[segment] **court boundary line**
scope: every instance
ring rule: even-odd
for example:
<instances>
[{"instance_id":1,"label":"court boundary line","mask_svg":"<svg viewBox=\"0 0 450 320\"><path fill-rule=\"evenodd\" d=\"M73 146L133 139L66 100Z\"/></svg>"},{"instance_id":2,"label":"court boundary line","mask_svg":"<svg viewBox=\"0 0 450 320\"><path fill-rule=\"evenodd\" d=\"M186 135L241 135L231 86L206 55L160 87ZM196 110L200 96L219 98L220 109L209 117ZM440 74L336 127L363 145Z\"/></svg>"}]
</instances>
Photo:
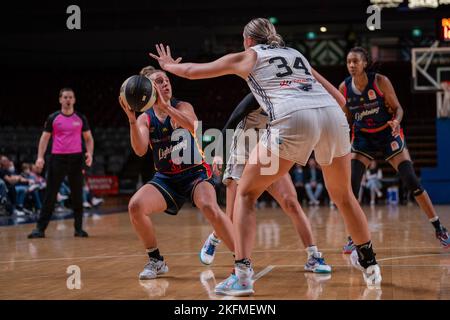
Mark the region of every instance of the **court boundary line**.
<instances>
[{"instance_id":1,"label":"court boundary line","mask_svg":"<svg viewBox=\"0 0 450 320\"><path fill-rule=\"evenodd\" d=\"M79 260L100 259L115 259L120 258L141 257L145 257L145 254L130 254L128 255L119 255L97 256L68 257L50 258L31 259L15 260L0 261L0 264L13 263L40 262L51 261ZM446 256L450 255L450 252L438 253L424 254L420 255L398 256L383 258L377 261L387 261L392 260L413 258L435 256ZM171 253L165 253L164 256L196 255L198 255L198 252L175 252ZM253 251L253 253L280 252L301 252L301 250L261 250ZM216 254L221 253L219 254L231 253L227 251L217 251ZM326 250L322 249L322 252ZM334 248L333 251L337 251Z\"/></svg>"},{"instance_id":2,"label":"court boundary line","mask_svg":"<svg viewBox=\"0 0 450 320\"><path fill-rule=\"evenodd\" d=\"M268 266L256 274L253 278L254 281L256 281L258 280L273 270L275 267L274 265L270 265Z\"/></svg>"}]
</instances>

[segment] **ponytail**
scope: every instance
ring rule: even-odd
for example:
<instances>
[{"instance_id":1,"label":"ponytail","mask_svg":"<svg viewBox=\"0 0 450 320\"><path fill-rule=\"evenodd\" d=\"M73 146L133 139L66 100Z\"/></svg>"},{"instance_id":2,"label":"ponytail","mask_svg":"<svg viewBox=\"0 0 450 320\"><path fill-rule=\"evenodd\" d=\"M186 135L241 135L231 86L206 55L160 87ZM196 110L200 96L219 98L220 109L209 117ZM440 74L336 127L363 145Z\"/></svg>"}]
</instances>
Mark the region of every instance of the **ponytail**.
<instances>
[{"instance_id":1,"label":"ponytail","mask_svg":"<svg viewBox=\"0 0 450 320\"><path fill-rule=\"evenodd\" d=\"M255 18L250 21L245 27L243 32L245 37L250 37L255 40L259 44L267 44L271 46L280 47L284 47L285 45L282 37L276 31L275 27L268 19L262 18Z\"/></svg>"}]
</instances>

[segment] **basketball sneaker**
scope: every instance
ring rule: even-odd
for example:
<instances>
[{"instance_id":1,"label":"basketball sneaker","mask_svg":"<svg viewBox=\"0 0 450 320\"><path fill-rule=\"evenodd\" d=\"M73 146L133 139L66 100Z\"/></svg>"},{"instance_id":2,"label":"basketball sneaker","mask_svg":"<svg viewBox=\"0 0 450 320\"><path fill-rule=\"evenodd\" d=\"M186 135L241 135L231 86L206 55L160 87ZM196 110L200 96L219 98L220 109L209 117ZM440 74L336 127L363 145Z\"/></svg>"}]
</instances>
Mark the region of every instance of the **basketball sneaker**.
<instances>
[{"instance_id":1,"label":"basketball sneaker","mask_svg":"<svg viewBox=\"0 0 450 320\"><path fill-rule=\"evenodd\" d=\"M352 252L356 248L351 237L349 235L348 240L348 242L344 245L343 249L343 253L346 254L351 254Z\"/></svg>"},{"instance_id":2,"label":"basketball sneaker","mask_svg":"<svg viewBox=\"0 0 450 320\"><path fill-rule=\"evenodd\" d=\"M237 296L249 296L254 293L253 286L254 281L253 276L254 273L252 268L238 263L235 267L235 273L232 274L226 279L217 285L215 289L215 293L220 295Z\"/></svg>"},{"instance_id":3,"label":"basketball sneaker","mask_svg":"<svg viewBox=\"0 0 450 320\"><path fill-rule=\"evenodd\" d=\"M215 255L217 245L220 244L220 239L216 238L213 233L211 233L206 240L199 254L200 261L205 265L209 265L213 262Z\"/></svg>"},{"instance_id":4,"label":"basketball sneaker","mask_svg":"<svg viewBox=\"0 0 450 320\"><path fill-rule=\"evenodd\" d=\"M320 252L315 251L317 252L315 252L309 256L308 260L304 267L305 271L310 271L314 273L331 273L331 266L330 266L326 264L321 252Z\"/></svg>"},{"instance_id":5,"label":"basketball sneaker","mask_svg":"<svg viewBox=\"0 0 450 320\"><path fill-rule=\"evenodd\" d=\"M450 238L447 229L444 227L442 227L440 231L436 231L436 237L440 242L443 247L447 249L448 248L450 248Z\"/></svg>"},{"instance_id":6,"label":"basketball sneaker","mask_svg":"<svg viewBox=\"0 0 450 320\"><path fill-rule=\"evenodd\" d=\"M359 261L357 250L355 250L351 253L350 258L351 262L354 267L358 269L363 272L363 277L368 287L379 287L382 281L381 272L378 264L368 266L367 268L362 267Z\"/></svg>"},{"instance_id":7,"label":"basketball sneaker","mask_svg":"<svg viewBox=\"0 0 450 320\"><path fill-rule=\"evenodd\" d=\"M166 273L169 271L168 267L165 262L166 261L156 259L154 258L150 258L149 262L144 266L144 270L139 274L139 279L142 280L146 280L155 279L158 275Z\"/></svg>"},{"instance_id":8,"label":"basketball sneaker","mask_svg":"<svg viewBox=\"0 0 450 320\"><path fill-rule=\"evenodd\" d=\"M215 286L214 292L217 294L221 295L225 295L226 293L227 288L231 286L236 280L237 282L237 277L234 273L234 272L230 274L230 276Z\"/></svg>"},{"instance_id":9,"label":"basketball sneaker","mask_svg":"<svg viewBox=\"0 0 450 320\"><path fill-rule=\"evenodd\" d=\"M85 231L81 229L79 230L75 230L74 233L74 237L80 237L84 238L89 237L88 233Z\"/></svg>"},{"instance_id":10,"label":"basketball sneaker","mask_svg":"<svg viewBox=\"0 0 450 320\"><path fill-rule=\"evenodd\" d=\"M45 238L45 231L38 229L33 229L31 233L28 236L29 239L40 238Z\"/></svg>"}]
</instances>

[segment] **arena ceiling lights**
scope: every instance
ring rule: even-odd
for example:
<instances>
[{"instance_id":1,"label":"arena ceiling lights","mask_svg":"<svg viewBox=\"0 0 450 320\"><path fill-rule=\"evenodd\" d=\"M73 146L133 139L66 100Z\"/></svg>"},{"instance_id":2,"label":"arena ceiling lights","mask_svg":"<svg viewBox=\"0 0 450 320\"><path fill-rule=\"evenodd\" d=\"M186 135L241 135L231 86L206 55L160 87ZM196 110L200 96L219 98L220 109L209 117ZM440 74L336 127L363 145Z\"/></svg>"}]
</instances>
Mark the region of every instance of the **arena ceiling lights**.
<instances>
[{"instance_id":1,"label":"arena ceiling lights","mask_svg":"<svg viewBox=\"0 0 450 320\"><path fill-rule=\"evenodd\" d=\"M450 5L450 0L370 0L371 5L376 5L382 8L391 8L398 7L403 4L407 4L409 8L413 9L416 8L436 8L440 6L441 5Z\"/></svg>"}]
</instances>

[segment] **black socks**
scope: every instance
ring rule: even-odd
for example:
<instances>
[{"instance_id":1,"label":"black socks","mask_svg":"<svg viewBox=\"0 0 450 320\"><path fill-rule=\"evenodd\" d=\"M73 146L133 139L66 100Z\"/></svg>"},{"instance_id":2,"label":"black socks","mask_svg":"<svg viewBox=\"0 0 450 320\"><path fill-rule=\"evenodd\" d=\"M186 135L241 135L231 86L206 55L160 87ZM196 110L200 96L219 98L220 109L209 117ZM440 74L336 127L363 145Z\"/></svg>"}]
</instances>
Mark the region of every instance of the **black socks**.
<instances>
[{"instance_id":1,"label":"black socks","mask_svg":"<svg viewBox=\"0 0 450 320\"><path fill-rule=\"evenodd\" d=\"M356 245L356 249L358 254L359 260L360 265L364 268L377 264L375 257L375 253L373 251L372 246L372 242L370 241L368 242L360 245Z\"/></svg>"},{"instance_id":2,"label":"black socks","mask_svg":"<svg viewBox=\"0 0 450 320\"><path fill-rule=\"evenodd\" d=\"M437 232L438 230L438 232L442 230L442 226L440 222L439 217L435 216L437 217L435 217L431 219L429 219L429 220L434 227Z\"/></svg>"},{"instance_id":3,"label":"black socks","mask_svg":"<svg viewBox=\"0 0 450 320\"><path fill-rule=\"evenodd\" d=\"M238 260L235 260L235 264L242 264L246 266L247 268L251 268L251 263L250 259L246 258Z\"/></svg>"},{"instance_id":4,"label":"black socks","mask_svg":"<svg viewBox=\"0 0 450 320\"><path fill-rule=\"evenodd\" d=\"M160 255L160 253L158 248L155 248L151 249L147 249L147 253L149 257L150 258L152 258L162 261L165 259Z\"/></svg>"}]
</instances>

